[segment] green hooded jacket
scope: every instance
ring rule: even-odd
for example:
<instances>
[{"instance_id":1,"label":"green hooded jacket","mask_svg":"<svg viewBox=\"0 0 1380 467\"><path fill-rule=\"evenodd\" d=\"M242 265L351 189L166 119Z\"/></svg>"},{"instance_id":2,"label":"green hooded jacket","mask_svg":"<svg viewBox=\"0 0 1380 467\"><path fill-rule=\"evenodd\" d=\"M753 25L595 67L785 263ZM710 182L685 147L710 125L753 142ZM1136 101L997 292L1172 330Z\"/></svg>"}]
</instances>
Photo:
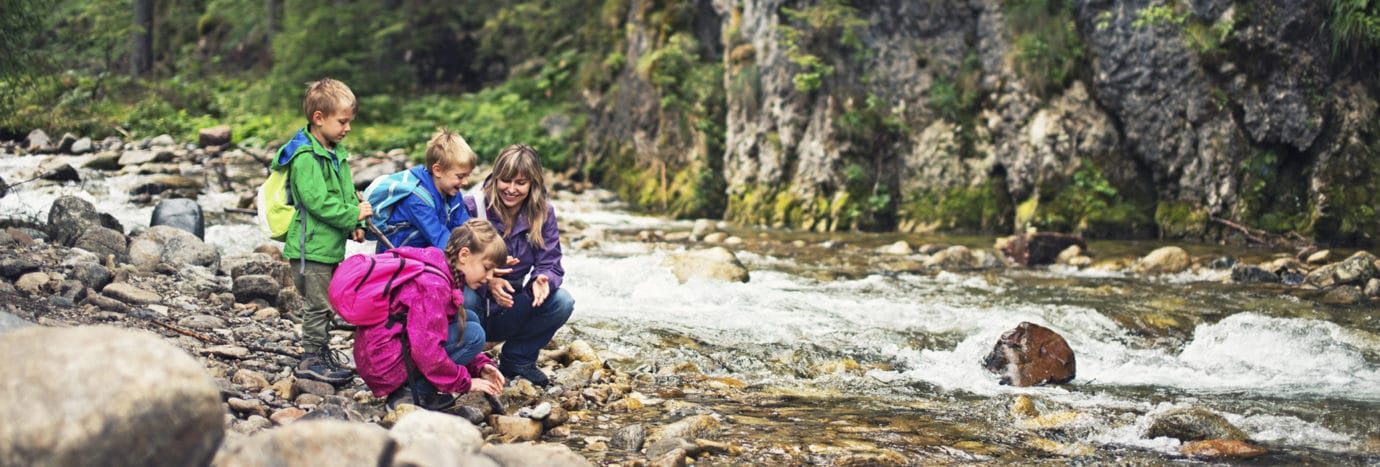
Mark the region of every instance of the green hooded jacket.
<instances>
[{"instance_id":1,"label":"green hooded jacket","mask_svg":"<svg viewBox=\"0 0 1380 467\"><path fill-rule=\"evenodd\" d=\"M334 151L326 150L311 134L307 128L303 128L286 144L280 149L270 168L277 171L287 166L291 201L298 209L290 224L282 256L288 259L304 259L327 264L339 264L344 258L346 241L353 230L362 226L359 216L360 212L350 169L347 163L348 156L343 147L338 145Z\"/></svg>"}]
</instances>

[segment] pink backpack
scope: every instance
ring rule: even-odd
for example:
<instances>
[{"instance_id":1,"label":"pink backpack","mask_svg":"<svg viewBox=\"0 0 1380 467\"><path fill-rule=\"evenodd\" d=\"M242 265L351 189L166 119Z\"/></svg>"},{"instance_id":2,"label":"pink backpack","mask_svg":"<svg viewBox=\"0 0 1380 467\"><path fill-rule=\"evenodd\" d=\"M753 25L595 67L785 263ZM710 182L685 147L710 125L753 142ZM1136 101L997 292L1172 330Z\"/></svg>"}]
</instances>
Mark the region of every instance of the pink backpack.
<instances>
[{"instance_id":1,"label":"pink backpack","mask_svg":"<svg viewBox=\"0 0 1380 467\"><path fill-rule=\"evenodd\" d=\"M359 254L347 258L337 266L328 290L329 301L340 316L348 322L360 326L374 325L384 322L391 313L391 304L403 285L423 273L433 273L449 278L446 273L412 255L414 247L401 247L373 255Z\"/></svg>"}]
</instances>

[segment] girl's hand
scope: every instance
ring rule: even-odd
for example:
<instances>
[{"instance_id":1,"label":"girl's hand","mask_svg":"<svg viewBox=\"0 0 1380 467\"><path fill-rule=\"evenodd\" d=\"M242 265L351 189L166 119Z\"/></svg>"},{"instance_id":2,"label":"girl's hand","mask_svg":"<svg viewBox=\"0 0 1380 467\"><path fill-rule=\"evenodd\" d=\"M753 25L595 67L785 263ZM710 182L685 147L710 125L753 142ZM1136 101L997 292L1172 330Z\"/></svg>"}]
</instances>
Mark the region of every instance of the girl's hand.
<instances>
[{"instance_id":1,"label":"girl's hand","mask_svg":"<svg viewBox=\"0 0 1380 467\"><path fill-rule=\"evenodd\" d=\"M506 385L506 380L498 369L492 365L485 365L481 371L481 378L490 382L501 388Z\"/></svg>"},{"instance_id":2,"label":"girl's hand","mask_svg":"<svg viewBox=\"0 0 1380 467\"><path fill-rule=\"evenodd\" d=\"M489 286L491 294L500 307L508 308L512 307L514 302L512 294L515 290L505 279L499 278L494 278L489 280Z\"/></svg>"},{"instance_id":3,"label":"girl's hand","mask_svg":"<svg viewBox=\"0 0 1380 467\"><path fill-rule=\"evenodd\" d=\"M501 391L501 387L496 385L492 382L485 379L471 379L470 392L480 392L492 395L498 395Z\"/></svg>"},{"instance_id":4,"label":"girl's hand","mask_svg":"<svg viewBox=\"0 0 1380 467\"><path fill-rule=\"evenodd\" d=\"M532 282L532 289L533 299L532 306L535 307L540 306L549 295L550 290L548 277L544 275L537 275Z\"/></svg>"}]
</instances>

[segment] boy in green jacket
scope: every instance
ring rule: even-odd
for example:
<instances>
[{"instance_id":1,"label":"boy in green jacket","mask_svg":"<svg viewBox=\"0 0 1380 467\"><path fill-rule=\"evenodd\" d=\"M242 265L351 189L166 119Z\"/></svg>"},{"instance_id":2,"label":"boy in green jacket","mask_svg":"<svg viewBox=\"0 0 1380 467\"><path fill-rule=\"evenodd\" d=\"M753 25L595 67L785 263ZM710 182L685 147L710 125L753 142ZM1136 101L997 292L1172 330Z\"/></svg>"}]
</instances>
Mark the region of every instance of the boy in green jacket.
<instances>
[{"instance_id":1,"label":"boy in green jacket","mask_svg":"<svg viewBox=\"0 0 1380 467\"><path fill-rule=\"evenodd\" d=\"M352 381L352 373L328 347L328 333L334 313L328 301L328 287L337 265L344 260L346 238L363 242L364 234L361 222L372 215L372 208L367 201L357 201L346 150L338 144L349 133L358 105L354 94L343 82L328 78L309 84L304 100L304 110L309 123L281 148L271 167L275 170L287 167L290 201L297 210L289 227L282 255L290 261L299 259L302 265L294 270L295 286L306 303L299 315L301 322L303 355L294 372L296 376L338 385Z\"/></svg>"}]
</instances>

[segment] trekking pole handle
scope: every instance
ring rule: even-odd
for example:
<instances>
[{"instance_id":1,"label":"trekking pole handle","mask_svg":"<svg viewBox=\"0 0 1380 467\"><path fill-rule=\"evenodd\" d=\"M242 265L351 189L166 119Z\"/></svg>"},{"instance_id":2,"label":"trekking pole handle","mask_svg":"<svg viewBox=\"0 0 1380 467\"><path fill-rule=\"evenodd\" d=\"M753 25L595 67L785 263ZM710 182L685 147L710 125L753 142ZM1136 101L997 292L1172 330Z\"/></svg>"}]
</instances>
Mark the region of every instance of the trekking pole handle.
<instances>
[{"instance_id":1,"label":"trekking pole handle","mask_svg":"<svg viewBox=\"0 0 1380 467\"><path fill-rule=\"evenodd\" d=\"M378 238L378 241L384 244L390 250L396 248L387 237L383 235L371 221L366 220L365 223L367 229ZM355 193L358 200L362 202L364 198L361 192L357 191Z\"/></svg>"}]
</instances>

